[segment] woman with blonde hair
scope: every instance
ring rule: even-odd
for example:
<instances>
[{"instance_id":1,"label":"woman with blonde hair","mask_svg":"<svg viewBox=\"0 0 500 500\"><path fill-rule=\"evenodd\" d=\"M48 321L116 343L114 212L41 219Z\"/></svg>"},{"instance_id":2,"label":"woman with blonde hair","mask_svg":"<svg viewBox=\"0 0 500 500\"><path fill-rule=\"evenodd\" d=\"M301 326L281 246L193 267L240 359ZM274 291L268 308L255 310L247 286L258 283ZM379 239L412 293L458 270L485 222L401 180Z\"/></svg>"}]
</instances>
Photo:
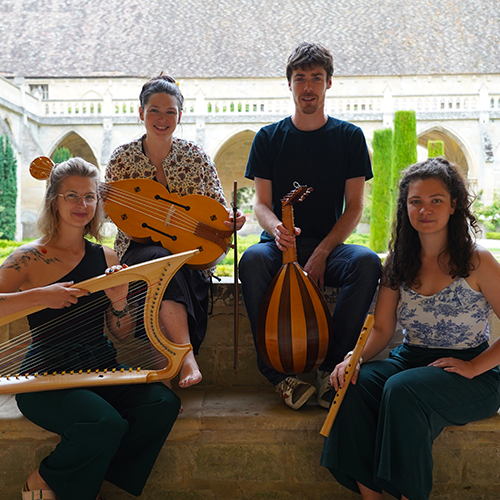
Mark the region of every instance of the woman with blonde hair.
<instances>
[{"instance_id":1,"label":"woman with blonde hair","mask_svg":"<svg viewBox=\"0 0 500 500\"><path fill-rule=\"evenodd\" d=\"M3 314L15 313L32 306L42 306L46 308L28 316L32 338L23 366L23 373L81 370L118 366L113 346L104 333L105 324L114 336L122 340L131 331L127 300L128 285L121 285L89 296L88 292L71 284L122 268L113 250L91 242L85 236L100 238L103 212L98 193L99 170L80 158L74 158L55 166L51 173L39 225L42 237L15 250L0 267L0 302ZM179 412L180 402L176 395L161 383L150 384L68 389L18 394L16 398L19 409L30 420L45 429L60 435L61 441L28 478L21 494L24 500L74 500L96 500L104 478L133 495L140 495L155 461ZM84 322L78 314L85 314Z\"/></svg>"}]
</instances>

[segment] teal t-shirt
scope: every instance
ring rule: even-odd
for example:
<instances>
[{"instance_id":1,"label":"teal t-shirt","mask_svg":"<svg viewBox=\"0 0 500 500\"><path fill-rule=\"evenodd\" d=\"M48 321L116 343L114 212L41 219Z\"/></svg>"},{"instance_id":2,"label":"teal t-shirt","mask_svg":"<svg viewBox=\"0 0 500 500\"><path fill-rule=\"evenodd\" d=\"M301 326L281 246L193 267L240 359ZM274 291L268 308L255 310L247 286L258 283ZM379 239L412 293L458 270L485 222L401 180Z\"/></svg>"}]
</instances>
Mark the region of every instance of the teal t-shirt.
<instances>
[{"instance_id":1,"label":"teal t-shirt","mask_svg":"<svg viewBox=\"0 0 500 500\"><path fill-rule=\"evenodd\" d=\"M303 237L321 240L327 235L343 212L345 185L347 179L364 176L367 181L373 177L370 159L363 133L360 128L350 123L329 117L325 125L319 129L312 131L300 131L293 124L290 116L281 121L264 127L255 135L244 176L252 180L256 177L271 180L273 188L273 209L278 218L282 219L281 199L294 188L294 182L314 188L304 201L294 206L295 226L301 228ZM274 239L263 232L262 240Z\"/></svg>"}]
</instances>

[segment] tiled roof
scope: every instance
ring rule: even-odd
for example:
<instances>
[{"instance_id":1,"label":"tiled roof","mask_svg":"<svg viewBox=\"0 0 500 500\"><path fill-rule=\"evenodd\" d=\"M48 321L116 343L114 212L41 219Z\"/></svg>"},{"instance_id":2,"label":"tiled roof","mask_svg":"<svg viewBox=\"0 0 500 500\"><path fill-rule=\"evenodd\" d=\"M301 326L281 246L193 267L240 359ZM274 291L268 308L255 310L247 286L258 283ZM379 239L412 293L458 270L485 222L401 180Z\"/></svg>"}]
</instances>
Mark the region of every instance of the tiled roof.
<instances>
[{"instance_id":1,"label":"tiled roof","mask_svg":"<svg viewBox=\"0 0 500 500\"><path fill-rule=\"evenodd\" d=\"M498 0L173 0L0 0L0 74L7 76L79 77L88 76L149 76L164 70L176 77L283 77L286 59L296 44L303 40L322 42L335 54L336 75L384 75L474 73L500 73L500 4Z\"/></svg>"}]
</instances>

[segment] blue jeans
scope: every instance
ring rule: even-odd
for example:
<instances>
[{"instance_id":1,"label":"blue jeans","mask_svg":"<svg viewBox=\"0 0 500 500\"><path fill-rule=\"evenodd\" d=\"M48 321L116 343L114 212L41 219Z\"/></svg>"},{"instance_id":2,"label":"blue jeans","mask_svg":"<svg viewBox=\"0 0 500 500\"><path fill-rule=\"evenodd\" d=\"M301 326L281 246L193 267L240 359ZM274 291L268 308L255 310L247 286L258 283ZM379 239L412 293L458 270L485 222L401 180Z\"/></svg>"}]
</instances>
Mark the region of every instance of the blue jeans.
<instances>
[{"instance_id":1,"label":"blue jeans","mask_svg":"<svg viewBox=\"0 0 500 500\"><path fill-rule=\"evenodd\" d=\"M381 275L380 259L374 252L363 246L342 244L333 250L327 259L325 273L325 285L342 288L333 315L333 336L328 354L320 369L326 371L331 371L343 358L348 351L353 349L361 330ZM239 275L242 285L242 294L255 342L259 314L262 302L272 281L282 264L282 253L273 241L256 243L244 252L239 265ZM318 240L297 238L297 253L299 265L304 266L318 244ZM275 386L287 377L267 366L257 352L257 362L260 372Z\"/></svg>"}]
</instances>

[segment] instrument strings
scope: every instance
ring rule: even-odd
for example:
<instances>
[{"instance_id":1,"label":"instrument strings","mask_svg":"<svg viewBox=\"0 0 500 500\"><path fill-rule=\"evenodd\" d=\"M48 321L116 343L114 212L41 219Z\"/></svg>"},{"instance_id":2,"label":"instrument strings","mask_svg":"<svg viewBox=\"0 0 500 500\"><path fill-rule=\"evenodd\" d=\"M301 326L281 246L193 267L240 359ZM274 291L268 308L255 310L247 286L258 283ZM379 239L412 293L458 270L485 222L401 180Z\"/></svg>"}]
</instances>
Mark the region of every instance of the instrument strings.
<instances>
[{"instance_id":1,"label":"instrument strings","mask_svg":"<svg viewBox=\"0 0 500 500\"><path fill-rule=\"evenodd\" d=\"M105 294L74 311L70 311L39 327L26 331L7 341L0 344L0 377L6 377L20 374L54 372L54 368L50 365L51 361L64 356L69 350L73 350L78 341L75 337L76 332L86 331L86 338L97 337L100 341L100 349L95 352L96 356L91 359L92 366L83 367L87 370L114 368L118 365L125 365L133 368L144 367L152 369L159 369L166 366L167 361L160 352L152 346L146 334L141 327L147 290L147 285L143 282L135 282L132 286L128 298L130 314L120 319L120 331L126 332L130 330L127 339L119 340L101 325L90 328L97 314L105 314L110 301ZM114 348L106 346L105 340L99 339L98 334L105 334ZM39 346L46 345L50 342L50 352ZM83 347L86 341L84 337L81 343Z\"/></svg>"},{"instance_id":2,"label":"instrument strings","mask_svg":"<svg viewBox=\"0 0 500 500\"><path fill-rule=\"evenodd\" d=\"M133 208L142 215L146 216L158 221L163 224L167 224L194 234L200 222L182 211L176 208L174 203L165 199L163 203L153 201L143 197L142 202L143 209L141 210L137 203L138 201L136 194L132 194L125 190L103 183L101 188L109 200L127 208L135 207ZM35 169L36 174L31 174L38 178L37 174L43 173L47 178L52 168L52 165L38 164ZM168 215L166 219L165 214L165 202L172 207L167 211ZM206 230L214 230L211 226L207 225Z\"/></svg>"},{"instance_id":3,"label":"instrument strings","mask_svg":"<svg viewBox=\"0 0 500 500\"><path fill-rule=\"evenodd\" d=\"M142 207L137 206L138 199L137 195L128 193L126 190L120 189L112 186L106 185L103 190L107 193L106 198L117 204L128 208L132 207L141 214L158 221L193 233L196 231L199 221L176 208L175 205L167 200L163 202L150 200L146 198L141 198L142 202ZM165 202L172 207L166 211L165 208ZM167 212L167 217L164 216Z\"/></svg>"}]
</instances>

